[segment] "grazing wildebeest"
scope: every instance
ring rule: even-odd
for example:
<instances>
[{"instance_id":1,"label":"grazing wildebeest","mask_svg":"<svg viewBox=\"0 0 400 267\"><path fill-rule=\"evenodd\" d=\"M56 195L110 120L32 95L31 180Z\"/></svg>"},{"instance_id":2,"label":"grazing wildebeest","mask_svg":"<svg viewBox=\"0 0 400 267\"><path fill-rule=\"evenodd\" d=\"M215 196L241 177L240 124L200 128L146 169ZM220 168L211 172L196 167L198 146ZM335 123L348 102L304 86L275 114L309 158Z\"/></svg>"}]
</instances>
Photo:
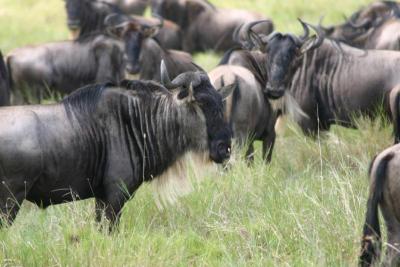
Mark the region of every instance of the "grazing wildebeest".
<instances>
[{"instance_id":1,"label":"grazing wildebeest","mask_svg":"<svg viewBox=\"0 0 400 267\"><path fill-rule=\"evenodd\" d=\"M254 152L253 142L259 140L263 142L262 156L267 162L271 162L272 153L276 135L274 128L277 116L268 100L264 96L261 85L250 70L240 66L221 65L209 72L209 76L212 84L218 90L228 85L234 85L234 90L231 96L227 98L224 104L224 111L225 117L231 126L233 132L233 136L237 141L239 146L244 146L247 141L249 146L246 154L246 158L252 160Z\"/></svg>"},{"instance_id":2,"label":"grazing wildebeest","mask_svg":"<svg viewBox=\"0 0 400 267\"><path fill-rule=\"evenodd\" d=\"M400 135L398 130L399 116L399 99L398 94L400 82L400 53L396 51L370 50L361 50L330 40L324 39L323 33L319 28L312 26L317 32L316 36L309 37L309 25L301 22L305 31L304 35L299 37L291 34L275 33L262 38L250 31L251 38L261 50L267 53L266 67L268 79L265 90L270 98L277 99L284 95L285 91L290 92L308 117L301 117L297 122L306 134L316 135L319 130L329 130L330 125L334 123L349 127L354 127L353 115L365 114L375 116L382 102L394 124L396 142L399 141Z\"/></svg>"},{"instance_id":3,"label":"grazing wildebeest","mask_svg":"<svg viewBox=\"0 0 400 267\"><path fill-rule=\"evenodd\" d=\"M400 262L400 204L399 200L400 190L399 168L400 156L400 145L394 145L380 153L372 162L369 170L370 184L369 195L367 205L366 217L364 226L360 259L360 266L379 266L379 262L381 251L381 233L379 220L378 207L380 207L387 229L387 244L385 266L398 266Z\"/></svg>"},{"instance_id":4,"label":"grazing wildebeest","mask_svg":"<svg viewBox=\"0 0 400 267\"><path fill-rule=\"evenodd\" d=\"M0 111L0 209L5 221L11 223L17 214L20 205L24 199L31 201L44 208L50 205L63 203L77 199L96 198L97 220L101 219L103 209L107 219L113 224L117 223L124 204L143 182L152 181L159 190L160 201L167 203L174 201L179 193L187 184L184 160L188 153L201 156L205 161L211 160L217 163L222 163L230 157L231 131L223 116L223 98L212 86L206 73L202 72L189 72L181 74L171 82L164 65L161 70L164 86L151 81L123 81L120 86L109 84L91 85L77 90L58 104L4 107ZM223 94L230 94L227 89ZM177 187L170 188L171 183Z\"/></svg>"},{"instance_id":5,"label":"grazing wildebeest","mask_svg":"<svg viewBox=\"0 0 400 267\"><path fill-rule=\"evenodd\" d=\"M80 87L89 84L109 81L117 83L125 77L124 46L129 47L130 38L125 39L125 44L118 40L104 35L91 36L79 41L65 41L55 42L34 46L29 46L15 49L8 54L6 58L8 69L11 79L12 102L16 104L40 101L51 92L58 92L62 94L67 94Z\"/></svg>"},{"instance_id":6,"label":"grazing wildebeest","mask_svg":"<svg viewBox=\"0 0 400 267\"><path fill-rule=\"evenodd\" d=\"M153 37L163 23L162 19L158 25L148 26L144 26L136 21L128 20L129 21L124 21L120 24L113 27L116 31L115 35L129 31L129 35L132 41L127 48L129 52L128 57L127 71L132 75L139 74L141 80L148 80L161 81L160 71L158 67L163 59L172 78L174 78L182 72L199 70L200 68L193 63L191 55L185 52L174 50L168 50L163 48Z\"/></svg>"},{"instance_id":7,"label":"grazing wildebeest","mask_svg":"<svg viewBox=\"0 0 400 267\"><path fill-rule=\"evenodd\" d=\"M232 37L235 30L241 24L264 19L263 15L256 13L242 10L224 9L217 8L207 1L201 0L155 0L152 4L153 12L165 18L176 22L181 28L183 32L183 50L190 52L204 51L211 49L224 52L230 48L235 46L235 42ZM273 22L265 22L264 27L260 27L260 33L268 34L273 31Z\"/></svg>"},{"instance_id":8,"label":"grazing wildebeest","mask_svg":"<svg viewBox=\"0 0 400 267\"><path fill-rule=\"evenodd\" d=\"M326 27L328 28L322 27L327 37L334 39L359 48L368 49L391 50L400 50L400 36L399 32L400 28L400 14L399 3L391 1L383 1L381 2L376 2L352 15L349 19L342 24L336 26Z\"/></svg>"},{"instance_id":9,"label":"grazing wildebeest","mask_svg":"<svg viewBox=\"0 0 400 267\"><path fill-rule=\"evenodd\" d=\"M11 104L10 103L10 94L9 77L6 65L1 51L0 52L0 106L3 106Z\"/></svg>"},{"instance_id":10,"label":"grazing wildebeest","mask_svg":"<svg viewBox=\"0 0 400 267\"><path fill-rule=\"evenodd\" d=\"M107 17L113 14L114 20L117 19L122 23L123 21L134 20L139 22L143 25L149 27L158 22L156 19L137 16L130 17L122 11L115 5L101 1L83 0L66 0L66 6L68 21L68 26L72 33L74 39L84 37L91 34L95 34L104 33L108 30L105 22ZM182 49L182 33L180 27L170 21L166 21L160 29L155 37L162 45L166 49Z\"/></svg>"}]
</instances>

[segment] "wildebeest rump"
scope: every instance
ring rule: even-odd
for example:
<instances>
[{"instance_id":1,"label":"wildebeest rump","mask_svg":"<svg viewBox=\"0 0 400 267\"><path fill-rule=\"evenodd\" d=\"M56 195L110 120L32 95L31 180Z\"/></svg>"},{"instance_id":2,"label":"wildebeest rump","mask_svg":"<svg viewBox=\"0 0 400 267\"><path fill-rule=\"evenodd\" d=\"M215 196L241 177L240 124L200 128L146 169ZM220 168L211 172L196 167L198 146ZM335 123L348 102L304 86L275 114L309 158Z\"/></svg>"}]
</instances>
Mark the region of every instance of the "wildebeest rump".
<instances>
[{"instance_id":1,"label":"wildebeest rump","mask_svg":"<svg viewBox=\"0 0 400 267\"><path fill-rule=\"evenodd\" d=\"M160 190L166 189L170 179L178 179L177 184L185 183L185 174L182 169L184 156L190 152L201 155L217 163L222 163L230 157L231 133L229 126L224 120L222 98L212 86L206 73L192 72L182 74L171 82L164 66L163 79L170 91L158 83L147 81L123 81L120 87L109 84L91 85L77 90L58 104L4 107L0 111L0 178L0 211L6 221L11 222L15 218L22 200L27 199L42 207L79 199L96 197L97 219L100 219L101 210L105 208L105 215L113 224L117 221L124 204L143 182L154 181ZM179 188L172 188L170 192L161 195L161 201L173 201Z\"/></svg>"},{"instance_id":2,"label":"wildebeest rump","mask_svg":"<svg viewBox=\"0 0 400 267\"><path fill-rule=\"evenodd\" d=\"M15 49L8 54L6 60L12 83L12 89L13 103L16 104L39 101L52 92L58 92L62 94L67 94L80 87L89 84L97 82L113 82L117 83L123 79L125 74L124 50L124 44L118 40L104 35L91 36L83 40L77 41L65 41L49 43L36 46L29 46ZM129 38L124 41L129 42Z\"/></svg>"},{"instance_id":3,"label":"wildebeest rump","mask_svg":"<svg viewBox=\"0 0 400 267\"><path fill-rule=\"evenodd\" d=\"M399 137L397 125L399 121L397 96L400 82L400 53L396 51L362 50L329 40L324 39L322 32L315 27L318 36L309 37L309 27L302 22L305 32L303 36L299 37L289 34L276 33L261 39L252 33L252 37L260 49L267 53L266 67L268 79L265 90L269 97L276 98L283 96L285 90L289 90L308 117L303 117L297 122L305 133L314 135L320 130L328 130L331 124L335 123L345 126L354 126L353 117L361 113L374 116L381 103L387 108L388 114L392 116L397 142Z\"/></svg>"},{"instance_id":4,"label":"wildebeest rump","mask_svg":"<svg viewBox=\"0 0 400 267\"><path fill-rule=\"evenodd\" d=\"M183 32L183 50L190 52L205 51L210 49L224 52L230 48L236 46L232 36L237 27L244 23L264 19L262 15L252 12L240 10L220 9L215 7L207 1L199 0L155 0L152 4L153 12L165 18L176 22L181 28ZM270 20L268 24L266 23L261 32L267 34L273 31L273 24Z\"/></svg>"},{"instance_id":5,"label":"wildebeest rump","mask_svg":"<svg viewBox=\"0 0 400 267\"><path fill-rule=\"evenodd\" d=\"M340 25L328 27L322 27L327 37L334 39L359 48L368 49L393 50L400 50L400 36L399 32L400 28L400 7L399 3L391 1L378 1L380 2L375 2L352 15L349 19Z\"/></svg>"},{"instance_id":6,"label":"wildebeest rump","mask_svg":"<svg viewBox=\"0 0 400 267\"><path fill-rule=\"evenodd\" d=\"M236 140L239 146L243 146L248 142L249 146L245 156L252 161L254 149L253 142L257 140L263 141L263 149L262 151L263 159L270 163L272 152L275 140L275 130L274 128L277 116L268 100L264 97L262 85L258 82L250 70L240 66L221 65L209 72L210 79L212 83L217 90L231 84L235 86L234 90L231 96L226 99L224 107L226 120L231 124L233 132L233 136Z\"/></svg>"},{"instance_id":7,"label":"wildebeest rump","mask_svg":"<svg viewBox=\"0 0 400 267\"><path fill-rule=\"evenodd\" d=\"M0 106L3 106L11 104L10 103L10 93L9 76L5 62L1 51L0 52Z\"/></svg>"},{"instance_id":8,"label":"wildebeest rump","mask_svg":"<svg viewBox=\"0 0 400 267\"><path fill-rule=\"evenodd\" d=\"M386 258L384 262L384 266L398 266L400 262L400 202L397 200L400 193L399 165L400 159L400 145L396 145L386 149L382 152L372 161L369 172L370 184L369 196L368 198L365 223L363 230L363 236L361 245L360 266L379 266L380 262L381 246L382 243L378 207L379 207L384 219L387 229L387 235Z\"/></svg>"},{"instance_id":9,"label":"wildebeest rump","mask_svg":"<svg viewBox=\"0 0 400 267\"><path fill-rule=\"evenodd\" d=\"M82 0L66 0L66 6L68 21L68 28L73 32L73 37L78 39L93 34L103 34L107 32L108 26L105 22L107 17L113 15L114 19L117 18L120 22L133 20L145 26L150 27L158 23L158 20L152 18L148 18L137 16L129 16L121 10L120 10L118 6L102 1ZM181 49L182 45L182 33L180 27L170 21L165 21L155 37L162 45L165 49Z\"/></svg>"},{"instance_id":10,"label":"wildebeest rump","mask_svg":"<svg viewBox=\"0 0 400 267\"><path fill-rule=\"evenodd\" d=\"M151 27L145 26L135 21L123 21L121 24L114 27L118 32L129 32L130 39L132 40L127 48L129 52L128 57L127 71L131 74L139 74L141 80L148 80L161 81L160 71L158 67L163 59L172 78L174 78L183 72L190 71L196 71L200 69L198 66L193 63L191 55L181 51L164 49L156 40L152 38L157 32L163 23L162 21L157 25Z\"/></svg>"}]
</instances>

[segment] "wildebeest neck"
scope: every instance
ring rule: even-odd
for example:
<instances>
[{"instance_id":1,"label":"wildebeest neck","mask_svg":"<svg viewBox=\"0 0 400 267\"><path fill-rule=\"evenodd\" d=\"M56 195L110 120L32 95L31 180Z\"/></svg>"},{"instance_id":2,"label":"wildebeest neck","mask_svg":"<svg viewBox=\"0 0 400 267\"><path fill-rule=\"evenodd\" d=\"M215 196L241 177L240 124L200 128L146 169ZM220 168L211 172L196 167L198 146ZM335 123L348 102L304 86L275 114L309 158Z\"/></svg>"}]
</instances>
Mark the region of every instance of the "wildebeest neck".
<instances>
[{"instance_id":1,"label":"wildebeest neck","mask_svg":"<svg viewBox=\"0 0 400 267\"><path fill-rule=\"evenodd\" d=\"M207 148L207 137L205 121L200 111L187 105L178 103L172 94L158 84L152 82L130 81L124 81L122 85L125 89L118 88L110 85L97 86L75 93L64 101L64 106L74 116L69 116L73 121L77 120L82 132L81 140L97 140L93 145L111 153L120 153L128 159L134 173L144 180L149 180L162 173L178 159L190 151L205 152ZM86 101L74 102L74 98L91 98ZM105 164L96 162L93 166L97 168ZM101 156L102 152L88 147L93 150ZM94 174L99 170L93 170Z\"/></svg>"}]
</instances>

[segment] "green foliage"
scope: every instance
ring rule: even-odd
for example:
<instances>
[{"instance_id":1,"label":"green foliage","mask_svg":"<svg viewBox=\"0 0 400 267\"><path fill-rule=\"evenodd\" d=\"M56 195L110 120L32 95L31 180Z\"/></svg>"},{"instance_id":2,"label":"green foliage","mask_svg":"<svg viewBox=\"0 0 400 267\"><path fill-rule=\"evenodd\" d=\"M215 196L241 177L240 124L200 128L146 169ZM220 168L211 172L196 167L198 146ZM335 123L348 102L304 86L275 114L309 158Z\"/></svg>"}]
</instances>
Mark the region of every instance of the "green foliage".
<instances>
[{"instance_id":1,"label":"green foliage","mask_svg":"<svg viewBox=\"0 0 400 267\"><path fill-rule=\"evenodd\" d=\"M228 171L206 172L204 181L196 185L193 193L183 198L177 205L161 211L157 210L148 185L141 187L134 198L125 206L119 231L110 235L102 232L94 221L94 202L90 200L49 207L43 211L28 203L24 203L15 223L11 228L0 230L0 264L10 266L216 266L356 266L366 201L368 184L366 173L371 157L392 143L391 127L381 120L358 119L359 130L336 127L316 140L305 137L291 122L278 137L272 164L266 166L260 158L261 145L256 146L256 159L252 167L248 167L241 157L244 152L236 152L234 164ZM63 7L64 2L60 0L0 0L0 48L7 52L16 47L68 38ZM269 0L213 0L217 6L243 8L260 12L274 19L278 30L299 32L301 28L295 18L299 17L316 24L321 15L326 15L326 23L340 22L344 12L347 16L367 1L321 0L311 1L293 0L285 1ZM195 61L208 70L217 64L220 56L213 54L198 54Z\"/></svg>"}]
</instances>

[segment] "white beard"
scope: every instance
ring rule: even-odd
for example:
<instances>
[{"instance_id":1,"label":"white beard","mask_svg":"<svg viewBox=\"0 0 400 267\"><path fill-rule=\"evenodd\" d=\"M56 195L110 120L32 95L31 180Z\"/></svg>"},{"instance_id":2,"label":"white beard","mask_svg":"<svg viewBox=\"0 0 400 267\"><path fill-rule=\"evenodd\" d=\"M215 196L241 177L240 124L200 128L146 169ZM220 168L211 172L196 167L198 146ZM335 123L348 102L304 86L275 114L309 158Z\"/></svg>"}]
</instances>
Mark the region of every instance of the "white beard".
<instances>
[{"instance_id":1,"label":"white beard","mask_svg":"<svg viewBox=\"0 0 400 267\"><path fill-rule=\"evenodd\" d=\"M179 197L189 194L193 189L193 185L191 180L189 177L190 166L193 166L193 172L196 181L200 181L203 177L203 175L199 174L197 170L201 170L201 174L207 167L212 166L208 151L204 152L189 152L187 153L179 159L171 166L159 176L154 178L151 183L153 187L153 195L158 209L161 210L168 205L172 205L177 201Z\"/></svg>"}]
</instances>

